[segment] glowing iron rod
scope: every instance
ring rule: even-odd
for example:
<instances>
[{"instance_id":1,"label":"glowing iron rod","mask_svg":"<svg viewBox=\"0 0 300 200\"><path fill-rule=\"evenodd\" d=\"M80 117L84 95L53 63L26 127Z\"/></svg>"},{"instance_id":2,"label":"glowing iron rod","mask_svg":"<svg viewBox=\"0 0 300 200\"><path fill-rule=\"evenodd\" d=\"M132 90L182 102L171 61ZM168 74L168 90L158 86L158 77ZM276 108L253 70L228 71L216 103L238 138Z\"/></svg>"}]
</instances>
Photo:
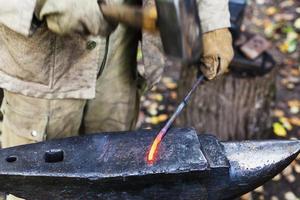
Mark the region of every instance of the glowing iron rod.
<instances>
[{"instance_id":1,"label":"glowing iron rod","mask_svg":"<svg viewBox=\"0 0 300 200\"><path fill-rule=\"evenodd\" d=\"M153 163L155 159L155 156L157 149L163 138L166 134L169 129L177 117L181 112L187 104L191 96L198 86L204 80L204 76L202 74L193 85L192 89L189 92L184 99L179 105L171 117L164 126L159 132L152 144L148 155L147 159L149 163Z\"/></svg>"}]
</instances>

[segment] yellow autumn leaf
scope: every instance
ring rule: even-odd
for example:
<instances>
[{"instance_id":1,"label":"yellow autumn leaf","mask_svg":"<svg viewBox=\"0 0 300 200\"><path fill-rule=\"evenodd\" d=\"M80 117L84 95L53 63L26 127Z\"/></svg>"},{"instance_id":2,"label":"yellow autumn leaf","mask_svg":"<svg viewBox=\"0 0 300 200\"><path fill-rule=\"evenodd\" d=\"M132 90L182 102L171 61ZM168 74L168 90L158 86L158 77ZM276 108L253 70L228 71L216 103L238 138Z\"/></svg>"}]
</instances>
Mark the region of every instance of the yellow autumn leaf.
<instances>
[{"instance_id":1,"label":"yellow autumn leaf","mask_svg":"<svg viewBox=\"0 0 300 200\"><path fill-rule=\"evenodd\" d=\"M176 89L177 88L177 84L173 82L174 83L171 82L169 83L167 83L165 84L167 88L173 90L171 89Z\"/></svg>"},{"instance_id":2,"label":"yellow autumn leaf","mask_svg":"<svg viewBox=\"0 0 300 200\"><path fill-rule=\"evenodd\" d=\"M160 123L159 119L157 118L159 117L151 117L151 124L156 125Z\"/></svg>"},{"instance_id":3,"label":"yellow autumn leaf","mask_svg":"<svg viewBox=\"0 0 300 200\"><path fill-rule=\"evenodd\" d=\"M285 42L279 45L279 50L283 53L287 53L288 51L289 46L287 42Z\"/></svg>"},{"instance_id":4,"label":"yellow autumn leaf","mask_svg":"<svg viewBox=\"0 0 300 200\"><path fill-rule=\"evenodd\" d=\"M159 102L163 100L163 95L161 94L156 93L154 94L150 94L148 97L149 99L159 101Z\"/></svg>"},{"instance_id":5,"label":"yellow autumn leaf","mask_svg":"<svg viewBox=\"0 0 300 200\"><path fill-rule=\"evenodd\" d=\"M266 36L270 38L271 37L273 36L275 31L277 27L277 26L270 22L271 23L266 22L264 25L264 32Z\"/></svg>"},{"instance_id":6,"label":"yellow autumn leaf","mask_svg":"<svg viewBox=\"0 0 300 200\"><path fill-rule=\"evenodd\" d=\"M270 16L276 14L278 10L277 9L277 8L273 6L266 9L266 14Z\"/></svg>"},{"instance_id":7,"label":"yellow autumn leaf","mask_svg":"<svg viewBox=\"0 0 300 200\"><path fill-rule=\"evenodd\" d=\"M159 122L163 122L167 120L168 119L168 115L166 114L162 114L158 116L158 118Z\"/></svg>"},{"instance_id":8,"label":"yellow autumn leaf","mask_svg":"<svg viewBox=\"0 0 300 200\"><path fill-rule=\"evenodd\" d=\"M285 128L289 131L291 131L293 128L288 119L289 118L284 117L280 117L279 120Z\"/></svg>"},{"instance_id":9,"label":"yellow autumn leaf","mask_svg":"<svg viewBox=\"0 0 300 200\"><path fill-rule=\"evenodd\" d=\"M285 137L287 136L287 132L283 126L283 125L278 122L277 122L273 124L273 130L275 134L276 135L281 137Z\"/></svg>"}]
</instances>

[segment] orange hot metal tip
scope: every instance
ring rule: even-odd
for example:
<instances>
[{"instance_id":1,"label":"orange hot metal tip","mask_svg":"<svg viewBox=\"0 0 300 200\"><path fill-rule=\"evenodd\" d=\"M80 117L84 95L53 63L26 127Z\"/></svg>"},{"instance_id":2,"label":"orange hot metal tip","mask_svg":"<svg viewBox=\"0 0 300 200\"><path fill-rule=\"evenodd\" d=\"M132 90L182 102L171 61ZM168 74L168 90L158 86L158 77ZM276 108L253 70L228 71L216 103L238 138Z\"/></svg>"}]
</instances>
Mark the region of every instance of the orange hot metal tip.
<instances>
[{"instance_id":1,"label":"orange hot metal tip","mask_svg":"<svg viewBox=\"0 0 300 200\"><path fill-rule=\"evenodd\" d=\"M158 147L162 140L162 136L164 135L162 132L158 134L158 135L153 142L150 149L147 159L148 163L153 163L155 159L155 156L157 152Z\"/></svg>"}]
</instances>

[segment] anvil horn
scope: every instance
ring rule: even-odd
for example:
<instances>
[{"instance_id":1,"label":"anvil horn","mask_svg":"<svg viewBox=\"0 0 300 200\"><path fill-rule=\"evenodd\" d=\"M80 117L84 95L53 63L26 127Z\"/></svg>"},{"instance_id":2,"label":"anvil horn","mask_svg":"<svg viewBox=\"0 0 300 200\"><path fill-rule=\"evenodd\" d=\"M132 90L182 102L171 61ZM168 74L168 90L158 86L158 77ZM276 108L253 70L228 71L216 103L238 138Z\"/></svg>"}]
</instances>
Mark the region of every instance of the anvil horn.
<instances>
[{"instance_id":1,"label":"anvil horn","mask_svg":"<svg viewBox=\"0 0 300 200\"><path fill-rule=\"evenodd\" d=\"M272 141L220 142L212 135L197 135L194 129L172 129L161 144L154 165L147 164L146 156L150 145L157 132L153 131L144 131L113 133L104 133L44 142L0 150L0 191L10 193L23 198L32 199L70 199L74 200L85 199L123 199L127 200L158 199L187 199L208 200L231 199L247 192L262 184L273 177L291 163L300 152L300 141Z\"/></svg>"},{"instance_id":2,"label":"anvil horn","mask_svg":"<svg viewBox=\"0 0 300 200\"><path fill-rule=\"evenodd\" d=\"M296 158L300 151L300 141L269 140L271 141L255 141L233 142L227 142L223 143L225 154L229 162L230 167L229 174L229 178L227 185L224 189L226 190L219 199L232 199L250 191L262 185L282 171L285 168Z\"/></svg>"}]
</instances>

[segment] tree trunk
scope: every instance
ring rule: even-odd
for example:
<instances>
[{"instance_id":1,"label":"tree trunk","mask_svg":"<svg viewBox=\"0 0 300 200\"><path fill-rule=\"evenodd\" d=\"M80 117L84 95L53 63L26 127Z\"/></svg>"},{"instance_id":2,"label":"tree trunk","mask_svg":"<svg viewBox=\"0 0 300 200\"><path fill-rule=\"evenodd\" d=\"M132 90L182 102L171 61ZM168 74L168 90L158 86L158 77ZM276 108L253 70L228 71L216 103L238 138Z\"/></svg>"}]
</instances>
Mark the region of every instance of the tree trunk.
<instances>
[{"instance_id":1,"label":"tree trunk","mask_svg":"<svg viewBox=\"0 0 300 200\"><path fill-rule=\"evenodd\" d=\"M178 119L177 125L182 126L190 126L196 128L198 132L215 134L219 138L223 140L237 140L267 138L270 132L272 124L271 113L271 109L275 95L275 81L276 83L275 68L266 74L261 76L256 76L240 77L235 74L231 73L200 86L193 96L187 107L183 112ZM181 77L179 83L179 98L181 100L196 79L197 69L187 68L182 68Z\"/></svg>"}]
</instances>

